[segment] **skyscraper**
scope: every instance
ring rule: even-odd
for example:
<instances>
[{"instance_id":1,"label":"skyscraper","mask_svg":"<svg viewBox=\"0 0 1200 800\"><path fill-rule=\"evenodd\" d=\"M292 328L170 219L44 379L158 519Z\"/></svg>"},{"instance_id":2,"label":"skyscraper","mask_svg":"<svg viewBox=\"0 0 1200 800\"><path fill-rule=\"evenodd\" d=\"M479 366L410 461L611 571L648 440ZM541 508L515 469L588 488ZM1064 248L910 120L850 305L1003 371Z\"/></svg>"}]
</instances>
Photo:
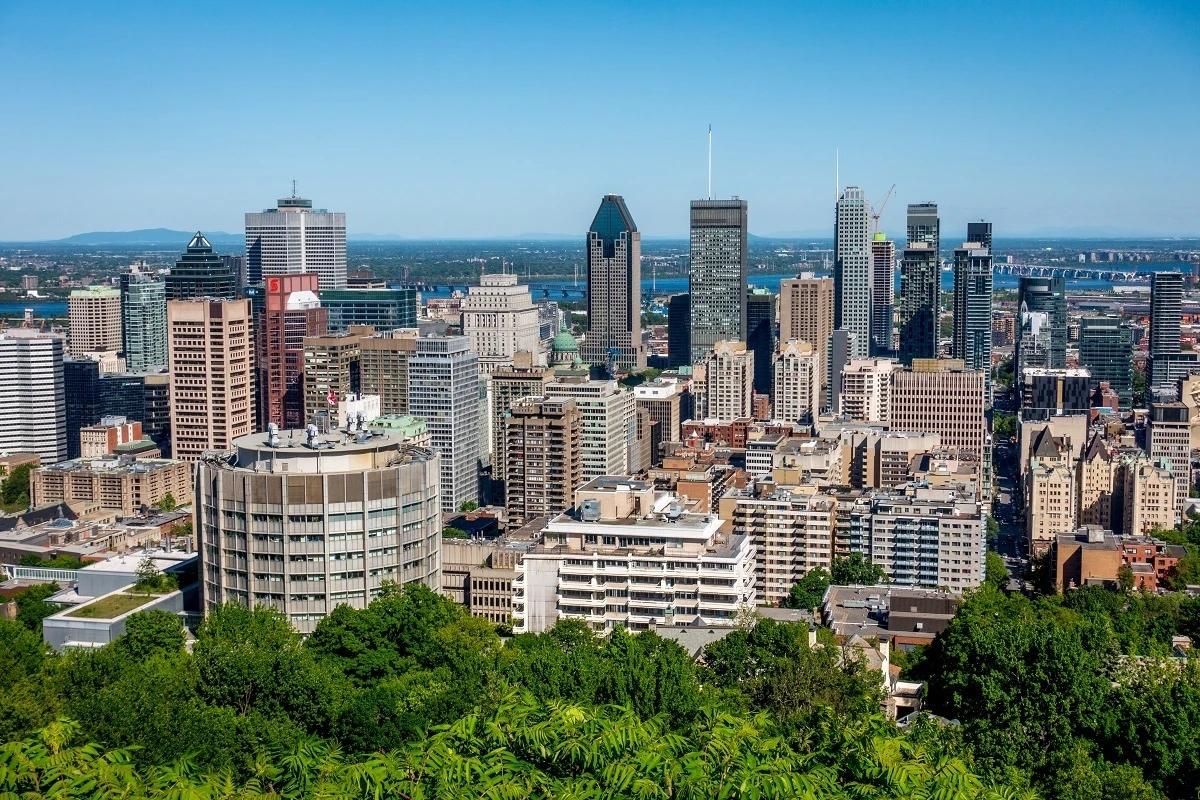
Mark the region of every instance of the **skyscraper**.
<instances>
[{"instance_id":1,"label":"skyscraper","mask_svg":"<svg viewBox=\"0 0 1200 800\"><path fill-rule=\"evenodd\" d=\"M754 288L747 292L746 298L747 318L747 346L753 353L755 358L753 389L756 394L769 395L772 390L772 363L776 349L775 328L775 312L776 296L765 288Z\"/></svg>"},{"instance_id":2,"label":"skyscraper","mask_svg":"<svg viewBox=\"0 0 1200 800\"><path fill-rule=\"evenodd\" d=\"M1048 314L1050 347L1048 358L1050 368L1064 368L1066 364L1066 345L1067 309L1064 277L1021 277L1018 286L1018 311L1027 310L1031 312L1042 312ZM1016 332L1015 352L1019 353L1021 349L1021 333L1019 327ZM1024 366L1017 362L1016 367L1018 376Z\"/></svg>"},{"instance_id":3,"label":"skyscraper","mask_svg":"<svg viewBox=\"0 0 1200 800\"><path fill-rule=\"evenodd\" d=\"M630 451L635 442L636 434L635 399L633 393L619 386L616 380L590 380L581 376L564 378L545 387L546 398L574 399L583 418L582 463L583 480L589 480L605 476L627 475Z\"/></svg>"},{"instance_id":4,"label":"skyscraper","mask_svg":"<svg viewBox=\"0 0 1200 800\"><path fill-rule=\"evenodd\" d=\"M774 380L772 396L774 419L810 423L816 421L820 406L819 389L820 385L819 366L821 362L817 351L810 343L793 339L781 345L774 361Z\"/></svg>"},{"instance_id":5,"label":"skyscraper","mask_svg":"<svg viewBox=\"0 0 1200 800\"><path fill-rule=\"evenodd\" d=\"M894 300L895 244L881 232L875 234L871 243L872 275L871 350L872 355L886 357L892 355L893 349L892 337Z\"/></svg>"},{"instance_id":6,"label":"skyscraper","mask_svg":"<svg viewBox=\"0 0 1200 800\"><path fill-rule=\"evenodd\" d=\"M44 465L57 463L67 459L66 413L63 364L63 340L59 336L41 333L35 329L13 328L0 332L0 402L5 410L0 419L0 451L12 453L30 453L38 455Z\"/></svg>"},{"instance_id":7,"label":"skyscraper","mask_svg":"<svg viewBox=\"0 0 1200 800\"><path fill-rule=\"evenodd\" d=\"M747 286L748 251L747 221L748 203L742 200L710 200L691 201L690 218L690 279L691 361L696 364L720 341L745 341L747 328L746 294Z\"/></svg>"},{"instance_id":8,"label":"skyscraper","mask_svg":"<svg viewBox=\"0 0 1200 800\"><path fill-rule=\"evenodd\" d=\"M235 299L237 292L237 281L233 265L225 262L222 256L215 254L210 244L201 232L197 231L187 246L185 251L164 279L167 301L174 301L204 298L223 299Z\"/></svg>"},{"instance_id":9,"label":"skyscraper","mask_svg":"<svg viewBox=\"0 0 1200 800\"><path fill-rule=\"evenodd\" d=\"M906 247L904 251L901 269L901 284L899 352L900 360L907 365L917 358L937 358L940 329L940 224L936 203L927 202L908 205Z\"/></svg>"},{"instance_id":10,"label":"skyscraper","mask_svg":"<svg viewBox=\"0 0 1200 800\"><path fill-rule=\"evenodd\" d=\"M491 438L489 444L492 468L491 482L492 502L501 505L505 504L507 458L504 451L505 433L505 419L515 401L522 398L543 396L547 385L554 380L553 371L547 367L534 365L532 355L528 353L518 353L511 364L499 367L487 376L487 390Z\"/></svg>"},{"instance_id":11,"label":"skyscraper","mask_svg":"<svg viewBox=\"0 0 1200 800\"><path fill-rule=\"evenodd\" d=\"M511 365L516 352L529 352L539 365L545 362L541 341L538 311L527 286L519 285L515 273L482 274L479 286L469 287L467 297L462 300L461 330L470 339L472 350L479 355L481 367L484 373L489 373L502 366Z\"/></svg>"},{"instance_id":12,"label":"skyscraper","mask_svg":"<svg viewBox=\"0 0 1200 800\"><path fill-rule=\"evenodd\" d=\"M257 284L267 276L300 273L316 273L319 277L319 289L324 290L346 289L346 228L345 213L313 208L311 200L297 197L279 198L276 208L257 213L245 213L245 228L247 277L250 284Z\"/></svg>"},{"instance_id":13,"label":"skyscraper","mask_svg":"<svg viewBox=\"0 0 1200 800\"><path fill-rule=\"evenodd\" d=\"M584 362L596 365L610 364L618 370L639 371L646 367L646 352L641 340L640 268L640 235L623 198L618 195L605 195L588 232L586 258L588 293L587 333L580 352Z\"/></svg>"},{"instance_id":14,"label":"skyscraper","mask_svg":"<svg viewBox=\"0 0 1200 800\"><path fill-rule=\"evenodd\" d=\"M872 288L872 272L870 242L870 210L862 190L857 187L847 187L837 202L834 251L834 328L854 333L851 357L862 358L868 356L871 328Z\"/></svg>"},{"instance_id":15,"label":"skyscraper","mask_svg":"<svg viewBox=\"0 0 1200 800\"><path fill-rule=\"evenodd\" d=\"M263 429L271 422L285 430L302 429L312 422L305 414L305 338L324 335L327 331L327 313L317 297L318 276L311 274L269 276L265 281L265 307L257 322L256 363L258 374L258 428Z\"/></svg>"},{"instance_id":16,"label":"skyscraper","mask_svg":"<svg viewBox=\"0 0 1200 800\"><path fill-rule=\"evenodd\" d=\"M825 405L829 379L829 341L834 329L834 280L828 277L816 277L811 273L802 273L798 278L781 280L779 307L780 327L779 340L784 342L794 340L810 343L816 355L820 392L817 402L819 408Z\"/></svg>"},{"instance_id":17,"label":"skyscraper","mask_svg":"<svg viewBox=\"0 0 1200 800\"><path fill-rule=\"evenodd\" d=\"M690 296L686 292L670 296L668 303L668 367L691 366L690 331Z\"/></svg>"},{"instance_id":18,"label":"skyscraper","mask_svg":"<svg viewBox=\"0 0 1200 800\"><path fill-rule=\"evenodd\" d=\"M925 202L907 205L907 246L912 247L915 243L924 242L930 244L934 254L935 263L939 260L938 255L940 251L940 221L938 215L938 205L934 202Z\"/></svg>"},{"instance_id":19,"label":"skyscraper","mask_svg":"<svg viewBox=\"0 0 1200 800\"><path fill-rule=\"evenodd\" d=\"M566 511L572 504L575 490L582 484L582 416L574 400L529 396L515 401L503 421L502 431L503 451L498 457L505 461L506 501L510 525L519 526L537 517L550 517Z\"/></svg>"},{"instance_id":20,"label":"skyscraper","mask_svg":"<svg viewBox=\"0 0 1200 800\"><path fill-rule=\"evenodd\" d=\"M429 429L432 447L441 454L440 477L441 505L443 513L455 513L467 502L478 502L480 460L485 451L483 444L483 415L481 407L478 356L471 351L468 338L463 336L417 338L416 352L408 361L409 413L425 422Z\"/></svg>"},{"instance_id":21,"label":"skyscraper","mask_svg":"<svg viewBox=\"0 0 1200 800\"><path fill-rule=\"evenodd\" d=\"M963 360L967 368L990 372L991 346L992 275L991 258L989 251L971 242L954 251L954 320L953 353L955 358Z\"/></svg>"},{"instance_id":22,"label":"skyscraper","mask_svg":"<svg viewBox=\"0 0 1200 800\"><path fill-rule=\"evenodd\" d=\"M752 389L755 354L742 342L721 342L717 343L703 361L705 368L705 385L704 390L705 406L704 417L727 423L740 418L752 417Z\"/></svg>"},{"instance_id":23,"label":"skyscraper","mask_svg":"<svg viewBox=\"0 0 1200 800\"><path fill-rule=\"evenodd\" d=\"M992 223L984 221L967 222L967 241L978 243L985 248L992 252Z\"/></svg>"},{"instance_id":24,"label":"skyscraper","mask_svg":"<svg viewBox=\"0 0 1200 800\"><path fill-rule=\"evenodd\" d=\"M121 274L120 285L123 346L127 370L135 372L167 366L166 316L166 292L165 283L157 277L136 271Z\"/></svg>"},{"instance_id":25,"label":"skyscraper","mask_svg":"<svg viewBox=\"0 0 1200 800\"><path fill-rule=\"evenodd\" d=\"M174 459L196 462L209 450L230 451L235 439L250 434L253 429L253 345L251 333L250 300L191 300L169 302L167 309L168 352L171 380L171 448Z\"/></svg>"},{"instance_id":26,"label":"skyscraper","mask_svg":"<svg viewBox=\"0 0 1200 800\"><path fill-rule=\"evenodd\" d=\"M118 289L105 286L94 286L87 289L79 289L72 291L68 299L69 329L68 355L79 356L95 352L120 352L122 348L122 327L121 294Z\"/></svg>"},{"instance_id":27,"label":"skyscraper","mask_svg":"<svg viewBox=\"0 0 1200 800\"><path fill-rule=\"evenodd\" d=\"M1079 352L1079 364L1090 371L1093 388L1106 381L1118 394L1120 411L1128 411L1132 405L1132 385L1133 363L1132 331L1129 326L1121 324L1120 317L1084 317L1081 321Z\"/></svg>"},{"instance_id":28,"label":"skyscraper","mask_svg":"<svg viewBox=\"0 0 1200 800\"><path fill-rule=\"evenodd\" d=\"M1178 272L1157 272L1152 275L1151 297L1149 361L1149 387L1160 390L1172 390L1180 377L1200 368L1195 351L1183 352L1181 346L1181 324L1183 285L1182 274Z\"/></svg>"}]
</instances>

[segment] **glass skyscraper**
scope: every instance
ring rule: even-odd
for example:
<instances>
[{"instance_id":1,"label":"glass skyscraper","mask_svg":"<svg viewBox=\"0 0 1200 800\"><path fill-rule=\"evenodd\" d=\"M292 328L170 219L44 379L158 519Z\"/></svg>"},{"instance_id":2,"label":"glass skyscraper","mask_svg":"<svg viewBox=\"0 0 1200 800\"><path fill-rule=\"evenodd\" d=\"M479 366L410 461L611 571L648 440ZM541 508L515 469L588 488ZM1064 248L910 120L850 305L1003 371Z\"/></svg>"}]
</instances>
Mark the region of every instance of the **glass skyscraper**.
<instances>
[{"instance_id":1,"label":"glass skyscraper","mask_svg":"<svg viewBox=\"0 0 1200 800\"><path fill-rule=\"evenodd\" d=\"M1020 277L1018 290L1018 315L1024 311L1046 313L1048 317L1050 346L1048 357L1048 367L1057 369L1066 368L1067 310L1065 287L1065 277ZM1018 326L1016 333L1016 346L1013 351L1019 353L1021 348L1021 331ZM1018 378L1023 367L1017 362L1016 367Z\"/></svg>"},{"instance_id":2,"label":"glass skyscraper","mask_svg":"<svg viewBox=\"0 0 1200 800\"><path fill-rule=\"evenodd\" d=\"M1079 364L1090 371L1093 389L1104 381L1119 395L1119 409L1127 412L1132 406L1133 349L1132 330L1117 317L1086 317L1081 320L1079 348Z\"/></svg>"},{"instance_id":3,"label":"glass skyscraper","mask_svg":"<svg viewBox=\"0 0 1200 800\"><path fill-rule=\"evenodd\" d=\"M123 346L127 370L136 372L167 365L166 312L166 283L154 276L138 272L128 272L120 275L120 282Z\"/></svg>"},{"instance_id":4,"label":"glass skyscraper","mask_svg":"<svg viewBox=\"0 0 1200 800\"><path fill-rule=\"evenodd\" d=\"M197 231L184 252L164 280L167 301L205 298L222 299L234 299L237 292L237 279L231 266L223 261L221 256L214 253L211 245L201 232Z\"/></svg>"},{"instance_id":5,"label":"glass skyscraper","mask_svg":"<svg viewBox=\"0 0 1200 800\"><path fill-rule=\"evenodd\" d=\"M588 232L586 243L587 288L587 333L581 348L581 356L584 362L595 365L610 365L618 370L641 371L646 367L646 352L641 338L640 268L641 264L640 235L623 198L618 195L605 195Z\"/></svg>"},{"instance_id":6,"label":"glass skyscraper","mask_svg":"<svg viewBox=\"0 0 1200 800\"><path fill-rule=\"evenodd\" d=\"M756 288L749 291L746 296L747 320L747 348L754 353L754 368L753 389L757 394L767 395L771 394L773 381L773 365L776 346L775 327L775 313L776 295L763 288Z\"/></svg>"},{"instance_id":7,"label":"glass skyscraper","mask_svg":"<svg viewBox=\"0 0 1200 800\"><path fill-rule=\"evenodd\" d=\"M834 255L834 329L850 332L851 358L866 358L869 353L872 300L872 271L870 241L870 210L863 192L859 187L847 187L837 203L836 212ZM840 376L834 375L833 379L838 380Z\"/></svg>"},{"instance_id":8,"label":"glass skyscraper","mask_svg":"<svg viewBox=\"0 0 1200 800\"><path fill-rule=\"evenodd\" d=\"M902 256L901 277L899 357L904 364L911 365L914 358L937 358L940 323L941 276L938 250L940 243L940 224L936 203L928 202L908 205L907 242Z\"/></svg>"},{"instance_id":9,"label":"glass skyscraper","mask_svg":"<svg viewBox=\"0 0 1200 800\"><path fill-rule=\"evenodd\" d=\"M690 334L690 296L686 293L682 293L671 296L668 301L668 367L673 368L691 365Z\"/></svg>"},{"instance_id":10,"label":"glass skyscraper","mask_svg":"<svg viewBox=\"0 0 1200 800\"><path fill-rule=\"evenodd\" d=\"M692 200L690 210L690 275L691 363L699 363L718 341L745 341L748 335L746 299L748 259L747 202L739 199L725 200Z\"/></svg>"},{"instance_id":11,"label":"glass skyscraper","mask_svg":"<svg viewBox=\"0 0 1200 800\"><path fill-rule=\"evenodd\" d=\"M417 327L417 302L416 291L411 289L365 289L361 290L333 290L320 292L321 305L328 310L328 327L330 332L346 331L351 326L372 326L378 331Z\"/></svg>"},{"instance_id":12,"label":"glass skyscraper","mask_svg":"<svg viewBox=\"0 0 1200 800\"><path fill-rule=\"evenodd\" d=\"M987 249L961 247L954 250L954 284L953 357L964 360L966 368L990 372L991 347L992 285L991 255Z\"/></svg>"}]
</instances>

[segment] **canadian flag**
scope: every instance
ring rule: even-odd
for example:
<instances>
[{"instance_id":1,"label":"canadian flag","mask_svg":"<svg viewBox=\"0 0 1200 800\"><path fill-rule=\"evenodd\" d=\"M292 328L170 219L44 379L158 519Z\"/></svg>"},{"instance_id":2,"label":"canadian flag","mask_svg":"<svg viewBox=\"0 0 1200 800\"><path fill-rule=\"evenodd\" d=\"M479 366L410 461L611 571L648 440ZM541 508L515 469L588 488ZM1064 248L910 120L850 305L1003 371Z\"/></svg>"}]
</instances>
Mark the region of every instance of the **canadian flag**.
<instances>
[{"instance_id":1,"label":"canadian flag","mask_svg":"<svg viewBox=\"0 0 1200 800\"><path fill-rule=\"evenodd\" d=\"M335 406L338 404L338 400L336 392L332 389L330 389L327 394L327 403L331 406Z\"/></svg>"}]
</instances>

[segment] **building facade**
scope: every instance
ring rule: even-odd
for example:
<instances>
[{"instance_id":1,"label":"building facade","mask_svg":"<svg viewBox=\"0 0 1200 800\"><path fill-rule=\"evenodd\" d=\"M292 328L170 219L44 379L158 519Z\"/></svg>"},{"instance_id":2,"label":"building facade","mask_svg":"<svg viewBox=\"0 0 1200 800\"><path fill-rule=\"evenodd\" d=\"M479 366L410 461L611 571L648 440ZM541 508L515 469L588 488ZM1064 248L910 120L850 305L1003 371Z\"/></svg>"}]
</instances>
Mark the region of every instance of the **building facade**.
<instances>
[{"instance_id":1,"label":"building facade","mask_svg":"<svg viewBox=\"0 0 1200 800\"><path fill-rule=\"evenodd\" d=\"M1090 372L1093 390L1103 382L1107 382L1110 388L1118 394L1120 412L1131 410L1133 395L1133 342L1132 329L1127 325L1122 324L1119 317L1085 317L1081 319L1079 349L1079 364Z\"/></svg>"},{"instance_id":2,"label":"building facade","mask_svg":"<svg viewBox=\"0 0 1200 800\"><path fill-rule=\"evenodd\" d=\"M253 284L259 283L269 276L302 273L318 274L320 290L346 290L346 230L345 213L313 208L312 201L294 196L279 199L276 208L245 214L246 257L248 281Z\"/></svg>"},{"instance_id":3,"label":"building facade","mask_svg":"<svg viewBox=\"0 0 1200 800\"><path fill-rule=\"evenodd\" d=\"M619 386L616 381L594 380L583 378L561 378L545 387L545 396L554 399L574 399L581 414L583 422L582 455L583 480L588 481L605 476L628 474L630 451L636 440L636 407L633 393Z\"/></svg>"},{"instance_id":4,"label":"building facade","mask_svg":"<svg viewBox=\"0 0 1200 800\"><path fill-rule=\"evenodd\" d=\"M781 280L779 306L780 329L779 338L781 342L795 340L810 343L817 357L822 406L829 383L828 371L829 367L829 341L834 329L834 280L829 277L816 277L809 272L794 279Z\"/></svg>"},{"instance_id":5,"label":"building facade","mask_svg":"<svg viewBox=\"0 0 1200 800\"><path fill-rule=\"evenodd\" d=\"M312 421L305 413L305 337L321 336L327 332L327 313L317 295L318 282L316 274L294 274L289 275L273 275L265 279L264 306L256 325L256 350L258 417L258 427L262 428L271 423L286 429L302 429Z\"/></svg>"},{"instance_id":6,"label":"building facade","mask_svg":"<svg viewBox=\"0 0 1200 800\"><path fill-rule=\"evenodd\" d=\"M505 421L514 402L523 398L544 396L546 386L554 380L553 372L546 367L533 365L532 354L519 352L511 365L498 367L487 378L487 394L489 410L488 446L492 469L491 479L492 503L499 505L505 505L507 459L505 453L506 432Z\"/></svg>"},{"instance_id":7,"label":"building facade","mask_svg":"<svg viewBox=\"0 0 1200 800\"><path fill-rule=\"evenodd\" d=\"M94 286L87 289L79 289L72 291L68 299L69 330L68 355L79 357L96 352L122 352L122 321L121 294L119 289L106 286Z\"/></svg>"},{"instance_id":8,"label":"building facade","mask_svg":"<svg viewBox=\"0 0 1200 800\"><path fill-rule=\"evenodd\" d=\"M852 358L864 358L868 356L871 336L872 282L870 209L862 189L848 186L837 201L834 250L834 329L843 329L855 334Z\"/></svg>"},{"instance_id":9,"label":"building facade","mask_svg":"<svg viewBox=\"0 0 1200 800\"><path fill-rule=\"evenodd\" d=\"M987 454L985 409L986 389L985 373L967 369L958 360L915 360L911 368L895 371L893 377L889 421L891 429L938 433L943 447L965 450L982 460Z\"/></svg>"},{"instance_id":10,"label":"building facade","mask_svg":"<svg viewBox=\"0 0 1200 800\"><path fill-rule=\"evenodd\" d=\"M1151 277L1151 304L1149 326L1150 341L1148 370L1149 386L1160 389L1170 389L1177 377L1171 367L1181 354L1181 330L1183 287L1183 275L1178 272L1154 272ZM1184 365L1184 370L1198 366L1194 363Z\"/></svg>"},{"instance_id":11,"label":"building facade","mask_svg":"<svg viewBox=\"0 0 1200 800\"><path fill-rule=\"evenodd\" d=\"M237 295L239 283L231 265L223 260L222 256L215 254L211 245L201 232L197 231L176 263L164 280L167 301L189 300L205 298L233 300Z\"/></svg>"},{"instance_id":12,"label":"building facade","mask_svg":"<svg viewBox=\"0 0 1200 800\"><path fill-rule=\"evenodd\" d=\"M690 295L686 293L672 295L668 301L668 367L673 368L691 365L690 322Z\"/></svg>"},{"instance_id":13,"label":"building facade","mask_svg":"<svg viewBox=\"0 0 1200 800\"><path fill-rule=\"evenodd\" d=\"M690 202L690 331L691 363L698 363L719 341L746 341L748 329L746 302L748 261L747 202L739 199L725 200L705 199Z\"/></svg>"},{"instance_id":14,"label":"building facade","mask_svg":"<svg viewBox=\"0 0 1200 800\"><path fill-rule=\"evenodd\" d=\"M758 496L748 490L734 490L733 495L732 527L735 534L748 537L755 548L755 592L759 602L774 606L787 599L793 585L813 569L820 568L830 571L832 565L837 514L837 499L822 495L796 493L780 488L765 496Z\"/></svg>"},{"instance_id":15,"label":"building facade","mask_svg":"<svg viewBox=\"0 0 1200 800\"><path fill-rule=\"evenodd\" d=\"M1174 510L1177 522L1181 517L1189 496L1191 483L1191 459L1189 411L1184 403L1152 403L1149 410L1146 438L1146 448L1151 459L1169 468L1174 475L1176 486Z\"/></svg>"},{"instance_id":16,"label":"building facade","mask_svg":"<svg viewBox=\"0 0 1200 800\"><path fill-rule=\"evenodd\" d=\"M892 374L896 365L894 361L884 358L852 359L842 371L842 380L839 396L838 413L850 419L866 422L888 424L890 416Z\"/></svg>"},{"instance_id":17,"label":"building facade","mask_svg":"<svg viewBox=\"0 0 1200 800\"><path fill-rule=\"evenodd\" d=\"M67 502L97 503L100 508L116 511L127 517L143 512L169 495L181 506L192 501L192 471L190 465L179 461L141 458L134 460L110 455L64 462L39 468L31 473L30 503L32 507Z\"/></svg>"},{"instance_id":18,"label":"building facade","mask_svg":"<svg viewBox=\"0 0 1200 800\"><path fill-rule=\"evenodd\" d=\"M747 348L744 342L722 342L717 343L713 349L707 353L702 362L704 366L704 418L725 422L752 416L752 396L754 369L754 353Z\"/></svg>"},{"instance_id":19,"label":"building facade","mask_svg":"<svg viewBox=\"0 0 1200 800\"><path fill-rule=\"evenodd\" d=\"M58 336L41 333L33 329L15 328L0 332L0 403L6 411L0 418L0 451L12 453L29 453L37 455L43 464L54 464L67 458L67 406L64 381L63 340Z\"/></svg>"},{"instance_id":20,"label":"building facade","mask_svg":"<svg viewBox=\"0 0 1200 800\"><path fill-rule=\"evenodd\" d=\"M1026 276L1020 278L1018 288L1018 309L1046 313L1048 318L1050 346L1047 366L1051 368L1062 368L1066 366L1067 312L1065 277L1040 277ZM1017 334L1016 351L1020 353L1021 341L1021 333L1018 328ZM1015 366L1018 370L1024 367L1018 362Z\"/></svg>"},{"instance_id":21,"label":"building facade","mask_svg":"<svg viewBox=\"0 0 1200 800\"><path fill-rule=\"evenodd\" d=\"M954 251L954 316L953 357L962 360L967 368L981 370L990 374L992 341L991 327L992 313L992 269L990 252L976 243L968 243Z\"/></svg>"},{"instance_id":22,"label":"building facade","mask_svg":"<svg viewBox=\"0 0 1200 800\"><path fill-rule=\"evenodd\" d=\"M120 280L122 331L122 344L127 370L138 372L167 366L166 315L166 286L164 281L148 274L139 272L122 273Z\"/></svg>"},{"instance_id":23,"label":"building facade","mask_svg":"<svg viewBox=\"0 0 1200 800\"><path fill-rule=\"evenodd\" d=\"M641 335L640 271L641 267L640 235L623 198L618 195L605 195L587 235L586 244L586 258L588 293L587 333L581 349L582 358L587 364L610 365L616 370L641 371L646 367L646 354Z\"/></svg>"},{"instance_id":24,"label":"building facade","mask_svg":"<svg viewBox=\"0 0 1200 800\"><path fill-rule=\"evenodd\" d=\"M533 355L536 363L544 364L538 310L531 297L528 287L519 285L515 273L482 274L479 286L470 286L461 306L461 326L463 334L469 338L472 350L478 354L483 372L489 373L502 366L510 365L516 352L527 352Z\"/></svg>"},{"instance_id":25,"label":"building facade","mask_svg":"<svg viewBox=\"0 0 1200 800\"><path fill-rule=\"evenodd\" d=\"M503 425L504 445L502 457L505 463L505 500L510 526L520 526L538 517L553 516L565 512L572 504L575 490L582 486L582 416L573 400L550 400L544 397L525 397L513 403Z\"/></svg>"},{"instance_id":26,"label":"building facade","mask_svg":"<svg viewBox=\"0 0 1200 800\"><path fill-rule=\"evenodd\" d=\"M772 388L772 363L777 346L775 330L776 296L768 290L756 287L749 290L746 295L747 319L747 347L754 353L755 363L753 389L757 395L770 395Z\"/></svg>"},{"instance_id":27,"label":"building facade","mask_svg":"<svg viewBox=\"0 0 1200 800\"><path fill-rule=\"evenodd\" d=\"M887 238L883 233L875 233L871 243L872 279L871 345L871 356L889 357L893 355L893 322L895 299L895 268L896 252L895 243Z\"/></svg>"},{"instance_id":28,"label":"building facade","mask_svg":"<svg viewBox=\"0 0 1200 800\"><path fill-rule=\"evenodd\" d=\"M816 420L820 412L820 357L814 346L807 342L793 339L782 344L774 359L773 370L773 417L777 420L812 423Z\"/></svg>"},{"instance_id":29,"label":"building facade","mask_svg":"<svg viewBox=\"0 0 1200 800\"><path fill-rule=\"evenodd\" d=\"M416 351L408 363L408 413L424 421L428 427L433 449L440 454L440 493L442 510L447 513L457 512L466 502L478 503L480 461L486 451L483 408L480 393L478 357L470 348L469 340L465 336L424 337L416 339Z\"/></svg>"},{"instance_id":30,"label":"building facade","mask_svg":"<svg viewBox=\"0 0 1200 800\"><path fill-rule=\"evenodd\" d=\"M412 289L347 289L343 290L325 290L320 292L321 305L328 313L328 331L333 332L347 331L356 326L369 326L380 332L400 328L416 328L418 323L417 292Z\"/></svg>"}]
</instances>

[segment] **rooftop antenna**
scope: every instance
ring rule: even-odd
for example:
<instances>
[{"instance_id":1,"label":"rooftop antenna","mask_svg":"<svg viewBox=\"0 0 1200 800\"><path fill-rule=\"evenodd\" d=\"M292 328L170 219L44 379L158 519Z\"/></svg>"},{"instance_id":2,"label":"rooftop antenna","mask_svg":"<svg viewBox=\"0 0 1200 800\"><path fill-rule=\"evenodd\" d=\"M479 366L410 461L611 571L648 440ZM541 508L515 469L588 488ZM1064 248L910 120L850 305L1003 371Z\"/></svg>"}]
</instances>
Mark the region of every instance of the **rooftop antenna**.
<instances>
[{"instance_id":1,"label":"rooftop antenna","mask_svg":"<svg viewBox=\"0 0 1200 800\"><path fill-rule=\"evenodd\" d=\"M296 180L293 180L293 190L292 197L296 199L297 195Z\"/></svg>"},{"instance_id":2,"label":"rooftop antenna","mask_svg":"<svg viewBox=\"0 0 1200 800\"><path fill-rule=\"evenodd\" d=\"M711 181L712 175L712 127L710 123L708 127L708 187L707 196L710 201L712 197Z\"/></svg>"},{"instance_id":3,"label":"rooftop antenna","mask_svg":"<svg viewBox=\"0 0 1200 800\"><path fill-rule=\"evenodd\" d=\"M840 149L835 147L835 203L837 202L840 191Z\"/></svg>"}]
</instances>

